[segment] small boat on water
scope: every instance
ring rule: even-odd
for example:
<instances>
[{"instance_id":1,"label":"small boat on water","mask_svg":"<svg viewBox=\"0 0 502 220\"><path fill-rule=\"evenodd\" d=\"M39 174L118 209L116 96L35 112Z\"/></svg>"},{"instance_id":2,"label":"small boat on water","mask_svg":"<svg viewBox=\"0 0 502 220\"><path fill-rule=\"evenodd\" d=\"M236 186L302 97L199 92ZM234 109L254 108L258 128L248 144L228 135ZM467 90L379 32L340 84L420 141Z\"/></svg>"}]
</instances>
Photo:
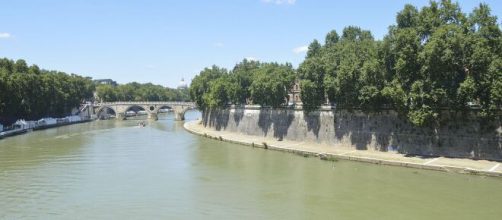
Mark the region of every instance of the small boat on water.
<instances>
[{"instance_id":1,"label":"small boat on water","mask_svg":"<svg viewBox=\"0 0 502 220\"><path fill-rule=\"evenodd\" d=\"M146 125L147 124L143 121L142 121L138 123L138 126L141 127L145 127Z\"/></svg>"}]
</instances>

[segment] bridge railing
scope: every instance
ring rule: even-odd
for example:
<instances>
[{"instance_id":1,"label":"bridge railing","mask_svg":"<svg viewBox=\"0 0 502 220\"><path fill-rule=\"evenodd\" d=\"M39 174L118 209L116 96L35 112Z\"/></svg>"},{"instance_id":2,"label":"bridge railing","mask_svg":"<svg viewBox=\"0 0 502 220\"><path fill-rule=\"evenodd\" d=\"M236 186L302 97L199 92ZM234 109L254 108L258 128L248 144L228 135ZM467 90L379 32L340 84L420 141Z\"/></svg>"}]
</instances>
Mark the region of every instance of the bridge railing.
<instances>
[{"instance_id":1,"label":"bridge railing","mask_svg":"<svg viewBox=\"0 0 502 220\"><path fill-rule=\"evenodd\" d=\"M133 102L120 101L116 102L105 102L97 103L93 104L96 106L115 105L163 105L182 106L191 106L195 107L195 103L193 102L172 102L152 101L143 101Z\"/></svg>"}]
</instances>

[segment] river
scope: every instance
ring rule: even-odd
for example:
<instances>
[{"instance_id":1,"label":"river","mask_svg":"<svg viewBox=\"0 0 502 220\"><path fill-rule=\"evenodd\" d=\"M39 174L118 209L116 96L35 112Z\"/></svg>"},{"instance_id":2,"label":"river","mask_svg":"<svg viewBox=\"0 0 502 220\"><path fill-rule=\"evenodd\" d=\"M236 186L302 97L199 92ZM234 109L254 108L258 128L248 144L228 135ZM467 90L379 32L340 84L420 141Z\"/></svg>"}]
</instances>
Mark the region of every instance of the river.
<instances>
[{"instance_id":1,"label":"river","mask_svg":"<svg viewBox=\"0 0 502 220\"><path fill-rule=\"evenodd\" d=\"M183 122L174 121L172 115L166 115L142 128L137 127L138 120L117 121L113 120L92 122L33 132L23 135L0 140L0 219L340 219L500 219L502 215L502 179L377 165L346 161L329 162L282 152L260 149L212 140L190 134L183 129ZM187 112L187 120L193 120L201 115L197 112Z\"/></svg>"}]
</instances>

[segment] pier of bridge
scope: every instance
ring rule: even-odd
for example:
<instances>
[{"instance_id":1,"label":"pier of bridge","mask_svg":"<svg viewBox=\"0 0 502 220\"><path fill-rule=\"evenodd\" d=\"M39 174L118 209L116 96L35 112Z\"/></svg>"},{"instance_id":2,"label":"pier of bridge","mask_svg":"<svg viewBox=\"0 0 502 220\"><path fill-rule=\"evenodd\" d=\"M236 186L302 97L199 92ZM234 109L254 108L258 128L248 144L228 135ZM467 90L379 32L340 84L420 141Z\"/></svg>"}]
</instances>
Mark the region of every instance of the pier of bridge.
<instances>
[{"instance_id":1,"label":"pier of bridge","mask_svg":"<svg viewBox=\"0 0 502 220\"><path fill-rule=\"evenodd\" d=\"M152 102L146 101L144 102L106 102L94 104L94 114L97 118L101 118L103 114L105 114L108 108L114 111L116 119L122 120L126 118L126 112L135 107L139 107L143 109L147 112L148 118L154 120L158 120L158 114L160 109L167 107L173 110L175 116L175 120L184 120L186 111L196 108L195 103L191 102Z\"/></svg>"}]
</instances>

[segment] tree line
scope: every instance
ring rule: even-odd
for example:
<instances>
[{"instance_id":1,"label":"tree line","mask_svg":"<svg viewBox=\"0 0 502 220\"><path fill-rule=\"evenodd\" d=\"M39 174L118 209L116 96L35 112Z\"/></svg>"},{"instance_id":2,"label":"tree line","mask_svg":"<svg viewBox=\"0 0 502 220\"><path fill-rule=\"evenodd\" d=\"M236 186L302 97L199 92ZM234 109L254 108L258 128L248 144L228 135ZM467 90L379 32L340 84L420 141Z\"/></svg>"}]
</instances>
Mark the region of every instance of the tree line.
<instances>
[{"instance_id":1,"label":"tree line","mask_svg":"<svg viewBox=\"0 0 502 220\"><path fill-rule=\"evenodd\" d=\"M0 123L5 124L11 124L16 120L21 118L31 120L39 119L45 117L62 117L70 114L73 108L78 107L84 101L88 101L93 99L95 90L102 101L189 101L188 89L175 89L165 88L159 85L154 85L150 83L142 84L134 82L114 87L110 85L96 85L90 77L84 77L74 74L69 74L58 71L52 71L40 69L37 65L28 66L25 60L11 60L3 57L0 61Z\"/></svg>"},{"instance_id":2,"label":"tree line","mask_svg":"<svg viewBox=\"0 0 502 220\"><path fill-rule=\"evenodd\" d=\"M291 64L265 63L245 59L238 64L230 71L226 69L215 66L202 70L192 81L190 88L190 96L196 103L200 107L204 109L209 108L219 108L224 107L230 103L241 105L248 103L251 99L253 103L263 106L279 107L283 105L288 96L288 92L295 79L295 71Z\"/></svg>"},{"instance_id":3,"label":"tree line","mask_svg":"<svg viewBox=\"0 0 502 220\"><path fill-rule=\"evenodd\" d=\"M0 61L0 120L4 123L12 123L12 121L20 118L29 119L38 119L42 117L61 117L70 113L72 108L77 107L85 99L92 98L94 89L94 84L90 78L57 71L42 70L36 65L28 66L25 60L20 59L15 61L3 57Z\"/></svg>"},{"instance_id":4,"label":"tree line","mask_svg":"<svg viewBox=\"0 0 502 220\"><path fill-rule=\"evenodd\" d=\"M122 101L190 101L189 95L187 89L177 89L167 88L160 85L155 85L151 83L139 84L141 83L133 82L132 83L122 84L117 86L107 85L97 85L96 89L97 95L101 101L105 102Z\"/></svg>"},{"instance_id":5,"label":"tree line","mask_svg":"<svg viewBox=\"0 0 502 220\"><path fill-rule=\"evenodd\" d=\"M287 92L295 79L299 79L304 111L312 111L317 109L328 100L329 104L345 109L360 109L368 112L391 108L407 118L412 123L420 126L434 124L443 111L474 111L480 119L493 117L500 110L502 103L502 35L496 16L491 15L489 5L481 4L468 14L462 12L459 5L449 0L443 0L439 2L431 1L429 5L419 9L412 5L407 5L396 15L396 24L392 25L383 40L375 40L370 31L353 26L345 27L340 35L334 30L327 34L323 45L315 39L309 46L305 59L295 71L290 65L262 64L245 60L230 71L215 66L203 70L192 82L190 90L191 97L201 108L221 108L230 102L238 104L248 99L257 104L278 107L287 99Z\"/></svg>"}]
</instances>

